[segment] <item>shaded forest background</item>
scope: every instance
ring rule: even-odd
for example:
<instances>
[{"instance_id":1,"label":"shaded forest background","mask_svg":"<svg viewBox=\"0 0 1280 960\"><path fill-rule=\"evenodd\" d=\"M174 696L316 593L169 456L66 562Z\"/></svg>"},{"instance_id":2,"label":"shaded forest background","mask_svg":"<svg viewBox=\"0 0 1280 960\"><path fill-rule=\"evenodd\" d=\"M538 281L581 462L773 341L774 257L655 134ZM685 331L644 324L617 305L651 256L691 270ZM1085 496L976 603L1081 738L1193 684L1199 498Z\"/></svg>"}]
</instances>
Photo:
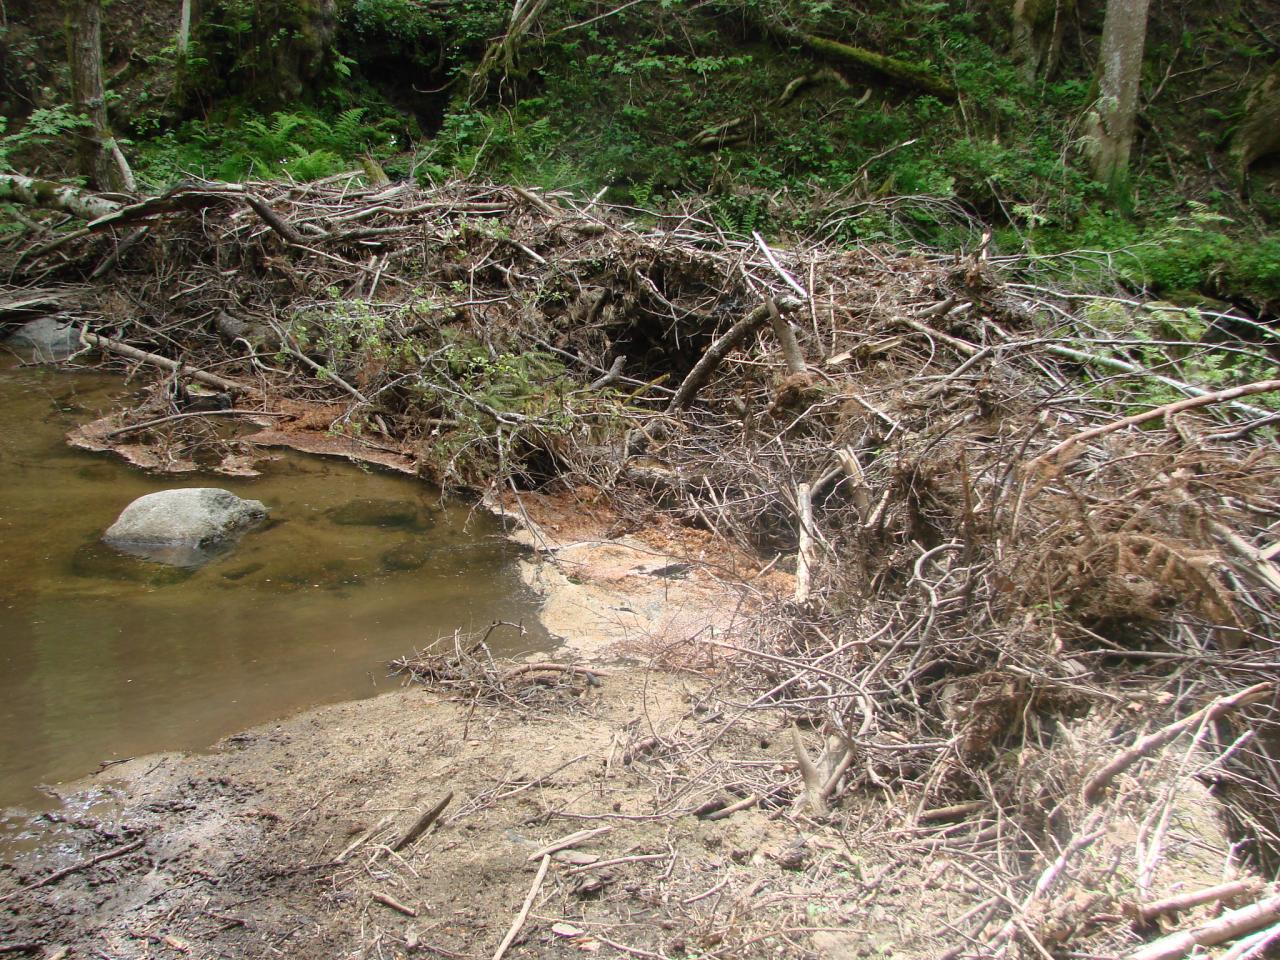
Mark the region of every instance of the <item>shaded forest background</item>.
<instances>
[{"instance_id":1,"label":"shaded forest background","mask_svg":"<svg viewBox=\"0 0 1280 960\"><path fill-rule=\"evenodd\" d=\"M471 0L202 0L185 6L178 0L114 1L103 5L104 76L111 124L143 189L162 189L186 177L316 179L369 162L393 177L437 181L462 174L570 191L660 213L694 201L728 232L798 233L839 243L889 241L938 248L970 246L990 227L995 251L1041 254L1081 249L1108 253L1071 262L1069 282L1115 281L1178 302L1225 301L1265 320L1280 308L1280 136L1274 121L1280 60L1280 5L1264 0L1212 4L1163 0L1150 5L1130 174L1121 197L1095 181L1082 145L1096 88L1105 3L1067 0L954 0L850 3L827 0L641 0L604 4L581 0L502 5ZM66 7L16 0L7 4L0 57L0 111L6 122L0 162L20 172L58 178L74 173L73 146L83 123L71 106ZM860 64L813 41L850 45L874 58Z\"/></svg>"}]
</instances>

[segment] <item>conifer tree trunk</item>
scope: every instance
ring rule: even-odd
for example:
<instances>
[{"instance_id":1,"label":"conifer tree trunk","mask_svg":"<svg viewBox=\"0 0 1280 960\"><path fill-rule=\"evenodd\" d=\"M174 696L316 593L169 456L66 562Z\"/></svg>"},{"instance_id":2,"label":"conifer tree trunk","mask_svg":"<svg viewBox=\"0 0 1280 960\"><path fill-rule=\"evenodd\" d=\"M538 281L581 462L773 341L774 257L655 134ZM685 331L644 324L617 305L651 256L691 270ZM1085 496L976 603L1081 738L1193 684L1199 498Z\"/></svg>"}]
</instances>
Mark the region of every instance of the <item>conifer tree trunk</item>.
<instances>
[{"instance_id":1,"label":"conifer tree trunk","mask_svg":"<svg viewBox=\"0 0 1280 960\"><path fill-rule=\"evenodd\" d=\"M1133 136L1147 24L1149 0L1107 0L1098 82L1099 94L1087 119L1087 135L1095 177L1108 188L1114 198L1122 203L1128 200L1128 169Z\"/></svg>"},{"instance_id":2,"label":"conifer tree trunk","mask_svg":"<svg viewBox=\"0 0 1280 960\"><path fill-rule=\"evenodd\" d=\"M91 187L100 190L119 192L133 192L135 188L132 173L111 131L107 113L102 65L101 26L101 0L66 0L68 49L72 102L76 110L88 118L90 125L76 130L78 163L81 174L88 178Z\"/></svg>"}]
</instances>

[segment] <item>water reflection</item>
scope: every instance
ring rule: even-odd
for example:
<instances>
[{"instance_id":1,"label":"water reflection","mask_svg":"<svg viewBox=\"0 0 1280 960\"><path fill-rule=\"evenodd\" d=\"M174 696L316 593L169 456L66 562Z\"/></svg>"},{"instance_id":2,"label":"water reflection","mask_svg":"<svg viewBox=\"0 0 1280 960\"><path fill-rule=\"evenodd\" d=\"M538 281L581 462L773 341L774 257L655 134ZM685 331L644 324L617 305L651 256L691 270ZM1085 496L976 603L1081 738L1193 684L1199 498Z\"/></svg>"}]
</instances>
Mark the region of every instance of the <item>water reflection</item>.
<instances>
[{"instance_id":1,"label":"water reflection","mask_svg":"<svg viewBox=\"0 0 1280 960\"><path fill-rule=\"evenodd\" d=\"M368 472L347 463L283 454L260 479L153 477L111 460L69 449L61 440L66 430L109 404L114 383L102 377L0 368L0 806L41 802L35 785L84 775L104 762L154 751L203 747L223 735L312 705L371 694L387 688L385 661L459 627L481 626L494 619L523 620L532 629L522 648L545 646L546 638L534 626L534 603L514 570L515 549L500 538L493 519L454 505L441 506L432 491L407 478ZM268 504L272 518L226 554L197 569L168 567L118 553L97 539L125 505L141 494L168 487L213 485Z\"/></svg>"}]
</instances>

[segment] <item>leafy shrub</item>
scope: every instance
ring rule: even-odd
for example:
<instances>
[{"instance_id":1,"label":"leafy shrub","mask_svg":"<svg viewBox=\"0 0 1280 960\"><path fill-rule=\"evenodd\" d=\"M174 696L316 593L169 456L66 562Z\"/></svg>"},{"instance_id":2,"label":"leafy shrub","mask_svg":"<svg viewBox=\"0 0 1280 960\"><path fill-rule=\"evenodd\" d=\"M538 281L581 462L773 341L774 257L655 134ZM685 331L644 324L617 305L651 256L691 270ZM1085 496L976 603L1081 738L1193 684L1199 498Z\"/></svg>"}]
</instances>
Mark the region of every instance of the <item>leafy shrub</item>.
<instances>
[{"instance_id":1,"label":"leafy shrub","mask_svg":"<svg viewBox=\"0 0 1280 960\"><path fill-rule=\"evenodd\" d=\"M8 118L0 117L0 160L0 170L12 169L12 156L28 148L60 140L72 131L89 125L89 120L82 115L75 113L70 105L64 104L49 108L35 109L14 133L7 133L9 122Z\"/></svg>"}]
</instances>

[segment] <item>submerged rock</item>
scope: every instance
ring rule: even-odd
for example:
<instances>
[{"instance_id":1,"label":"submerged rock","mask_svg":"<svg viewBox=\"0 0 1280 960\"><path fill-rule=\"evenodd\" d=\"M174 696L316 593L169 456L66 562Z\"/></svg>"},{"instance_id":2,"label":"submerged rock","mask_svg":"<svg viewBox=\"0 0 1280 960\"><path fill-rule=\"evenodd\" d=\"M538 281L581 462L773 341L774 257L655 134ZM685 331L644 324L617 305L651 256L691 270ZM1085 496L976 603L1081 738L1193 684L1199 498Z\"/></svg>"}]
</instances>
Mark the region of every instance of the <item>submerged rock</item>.
<instances>
[{"instance_id":1,"label":"submerged rock","mask_svg":"<svg viewBox=\"0 0 1280 960\"><path fill-rule=\"evenodd\" d=\"M160 587L185 581L195 572L190 565L159 566L147 563L140 563L132 557L108 548L100 543L92 542L81 545L71 557L67 565L68 572L75 577L93 580L143 584L152 587Z\"/></svg>"},{"instance_id":2,"label":"submerged rock","mask_svg":"<svg viewBox=\"0 0 1280 960\"><path fill-rule=\"evenodd\" d=\"M154 561L177 566L196 566L223 552L236 537L265 518L268 512L264 504L255 500L245 500L221 488L188 488L161 491L140 497L128 506L104 535L103 540L120 551Z\"/></svg>"},{"instance_id":3,"label":"submerged rock","mask_svg":"<svg viewBox=\"0 0 1280 960\"><path fill-rule=\"evenodd\" d=\"M78 328L71 324L59 322L52 317L40 317L21 326L7 338L6 345L28 355L33 362L52 363L64 360L81 348Z\"/></svg>"},{"instance_id":4,"label":"submerged rock","mask_svg":"<svg viewBox=\"0 0 1280 960\"><path fill-rule=\"evenodd\" d=\"M408 541L383 552L380 559L382 567L386 570L395 572L416 570L422 568L431 557L433 551L430 544L420 541Z\"/></svg>"},{"instance_id":5,"label":"submerged rock","mask_svg":"<svg viewBox=\"0 0 1280 960\"><path fill-rule=\"evenodd\" d=\"M326 516L334 523L346 526L367 526L387 528L414 528L419 526L420 512L418 505L410 500L379 499L356 499L326 511Z\"/></svg>"}]
</instances>

